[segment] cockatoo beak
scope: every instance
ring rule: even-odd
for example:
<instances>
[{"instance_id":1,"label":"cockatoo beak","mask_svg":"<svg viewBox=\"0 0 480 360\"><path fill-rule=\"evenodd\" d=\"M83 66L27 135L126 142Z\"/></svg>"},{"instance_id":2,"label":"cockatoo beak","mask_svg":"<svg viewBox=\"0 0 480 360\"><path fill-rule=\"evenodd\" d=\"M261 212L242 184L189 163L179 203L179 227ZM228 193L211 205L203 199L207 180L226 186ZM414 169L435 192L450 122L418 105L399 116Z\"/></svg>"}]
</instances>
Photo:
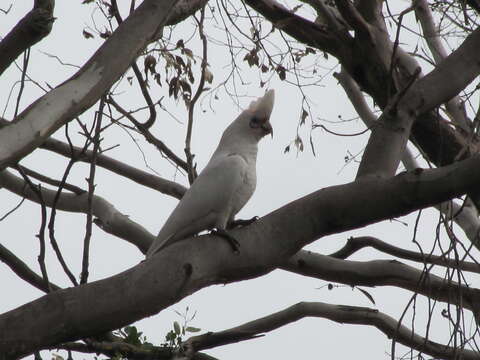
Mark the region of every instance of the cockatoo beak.
<instances>
[{"instance_id":1,"label":"cockatoo beak","mask_svg":"<svg viewBox=\"0 0 480 360\"><path fill-rule=\"evenodd\" d=\"M268 120L263 124L261 125L262 129L267 133L265 134L270 134L273 140L273 128Z\"/></svg>"}]
</instances>

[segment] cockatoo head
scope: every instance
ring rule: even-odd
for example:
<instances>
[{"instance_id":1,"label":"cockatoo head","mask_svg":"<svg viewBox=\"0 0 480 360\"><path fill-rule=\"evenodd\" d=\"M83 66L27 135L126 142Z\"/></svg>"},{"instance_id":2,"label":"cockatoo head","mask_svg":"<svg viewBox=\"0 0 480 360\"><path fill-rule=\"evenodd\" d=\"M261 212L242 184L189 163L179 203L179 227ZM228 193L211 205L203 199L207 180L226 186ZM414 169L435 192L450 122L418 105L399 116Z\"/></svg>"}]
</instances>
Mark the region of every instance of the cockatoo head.
<instances>
[{"instance_id":1,"label":"cockatoo head","mask_svg":"<svg viewBox=\"0 0 480 360\"><path fill-rule=\"evenodd\" d=\"M270 133L273 138L273 129L270 122L270 116L272 112L274 103L274 90L272 89L266 92L264 96L259 98L251 103L246 111L247 115L250 115L249 126L258 136L262 137Z\"/></svg>"},{"instance_id":2,"label":"cockatoo head","mask_svg":"<svg viewBox=\"0 0 480 360\"><path fill-rule=\"evenodd\" d=\"M273 129L270 122L270 116L273 110L274 98L274 90L272 89L266 92L264 96L259 98L251 103L248 108L243 111L230 125L225 131L222 137L223 141L238 141L241 139L252 140L257 142L266 135L270 133L273 137Z\"/></svg>"}]
</instances>

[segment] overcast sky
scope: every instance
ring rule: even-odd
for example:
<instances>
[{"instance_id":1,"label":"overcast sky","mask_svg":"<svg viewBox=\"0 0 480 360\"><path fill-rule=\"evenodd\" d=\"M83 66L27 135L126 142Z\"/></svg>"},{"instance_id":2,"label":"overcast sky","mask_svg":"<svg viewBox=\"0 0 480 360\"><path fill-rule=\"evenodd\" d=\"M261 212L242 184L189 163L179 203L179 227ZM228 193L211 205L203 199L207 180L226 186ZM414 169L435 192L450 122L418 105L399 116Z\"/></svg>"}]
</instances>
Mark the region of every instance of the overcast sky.
<instances>
[{"instance_id":1,"label":"overcast sky","mask_svg":"<svg viewBox=\"0 0 480 360\"><path fill-rule=\"evenodd\" d=\"M356 137L336 137L318 128L311 132L316 154L310 150L309 141L311 119L299 130L305 145L305 152L297 154L294 145L286 155L284 150L295 138L302 106L302 98L299 90L274 76L268 87L276 89L276 101L271 119L275 132L275 139L266 138L261 141L257 165L258 181L256 193L237 217L242 218L264 215L291 201L320 188L353 181L358 163L345 164L345 155L361 153L368 134ZM260 278L224 286L213 286L202 290L154 316L135 323L153 344L161 343L175 320L183 321L174 311L184 312L187 306L197 317L189 324L205 331L223 330L272 313L301 301L320 301L330 303L374 307L396 318L400 317L411 293L389 288L366 289L375 297L376 307L360 292L345 286L327 290L325 282L278 270ZM300 358L375 359L389 358L390 343L385 336L374 328L337 324L324 319L305 319L267 334L262 338L217 348L205 352L221 359L271 358L282 359ZM57 55L62 62L82 66L102 42L98 36L88 40L82 36L82 31L101 19L98 13L92 14L94 6L80 5L81 1L57 1L55 12L56 20L51 34L32 49L28 75L44 87L56 86L75 73L76 67L61 64L45 53ZM155 234L178 201L98 168L96 194L108 199L116 208ZM218 100L212 99L212 111L207 97L196 113L192 146L199 169L203 168L217 144L223 130L241 111L225 93L220 91ZM40 207L25 200L20 209L1 222L1 242L40 274L37 260ZM157 172L161 176L186 184L185 179L149 145L135 135L138 145L119 127L112 126L104 134L103 147L122 144L106 154L138 168ZM90 281L108 277L137 264L144 257L136 248L94 227L91 248ZM318 70L326 76L319 86L305 88L314 121L346 119L356 116L341 88L328 72L336 63L326 60ZM418 250L411 240L416 213L407 217L320 239L309 246L310 250L326 254L341 247L349 236L370 235L379 237L391 244L413 250ZM58 213L56 234L63 252L74 273L80 275L82 246L85 224L85 215ZM0 278L4 291L0 301L0 314L40 297L42 293L20 279L5 265L0 264ZM177 119L159 111L155 134L169 144L179 155L183 154L186 112L183 104L164 100ZM60 179L66 164L65 159L42 150L38 150L21 162L24 166ZM0 109L6 119L11 119L14 111L20 71L13 65L1 76ZM225 46L210 47L209 61L214 77L213 87L218 85L228 72L229 61ZM256 72L244 68L245 85L238 87L239 94L248 95L237 100L245 108L253 98L263 94ZM434 226L438 216L435 211L423 211L419 226L419 242L429 250L435 237ZM8 15L0 14L0 35L4 36L31 7L31 2L15 1ZM47 265L51 281L65 287L70 286L49 246L47 254ZM321 123L340 133L354 133L364 129L359 119L343 124ZM20 199L5 190L0 190L0 217L16 205ZM448 341L448 330L443 322L437 318L430 332L431 339L442 342ZM69 181L85 188L88 165L77 164ZM24 108L44 92L28 82L19 109ZM130 91L121 99L133 109L145 105L139 91L133 99ZM185 24L175 29L172 40L189 38L193 30ZM365 260L390 257L368 250L364 250L351 259ZM167 88L151 87L154 98L168 97ZM90 125L94 115L92 109L80 117ZM414 328L422 335L425 324L417 320ZM128 90L128 83L125 79L117 89L117 93ZM219 40L222 31L210 29L212 35ZM425 299L418 298L417 311L425 304ZM397 347L397 356L403 355L405 348ZM63 139L63 128L54 136ZM198 45L189 44L197 55ZM80 355L74 358L88 359L92 357ZM436 307L437 313L445 306L441 304ZM80 136L74 136L80 146ZM290 73L287 78L294 81Z\"/></svg>"}]
</instances>

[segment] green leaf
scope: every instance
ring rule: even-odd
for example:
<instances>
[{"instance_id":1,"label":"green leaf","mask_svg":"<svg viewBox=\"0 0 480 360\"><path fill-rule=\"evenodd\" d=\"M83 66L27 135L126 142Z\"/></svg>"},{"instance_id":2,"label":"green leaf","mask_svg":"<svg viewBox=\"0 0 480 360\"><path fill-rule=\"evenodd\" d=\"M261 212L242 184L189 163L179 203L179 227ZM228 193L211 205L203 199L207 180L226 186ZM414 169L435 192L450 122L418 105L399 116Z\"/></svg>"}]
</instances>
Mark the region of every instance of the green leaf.
<instances>
[{"instance_id":1,"label":"green leaf","mask_svg":"<svg viewBox=\"0 0 480 360\"><path fill-rule=\"evenodd\" d=\"M181 334L181 328L178 322L176 321L174 321L173 325L175 333L178 335Z\"/></svg>"},{"instance_id":2,"label":"green leaf","mask_svg":"<svg viewBox=\"0 0 480 360\"><path fill-rule=\"evenodd\" d=\"M198 332L202 330L199 328L194 327L190 326L189 326L184 329L186 330L184 331L193 333Z\"/></svg>"}]
</instances>

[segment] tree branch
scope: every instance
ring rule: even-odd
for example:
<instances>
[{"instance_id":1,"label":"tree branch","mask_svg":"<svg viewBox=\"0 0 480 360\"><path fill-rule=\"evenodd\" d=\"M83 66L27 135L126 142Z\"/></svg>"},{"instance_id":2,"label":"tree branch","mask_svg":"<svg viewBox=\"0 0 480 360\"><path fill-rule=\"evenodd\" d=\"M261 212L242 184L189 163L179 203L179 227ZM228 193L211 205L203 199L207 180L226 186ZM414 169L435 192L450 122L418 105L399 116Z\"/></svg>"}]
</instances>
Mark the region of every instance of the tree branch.
<instances>
[{"instance_id":1,"label":"tree branch","mask_svg":"<svg viewBox=\"0 0 480 360\"><path fill-rule=\"evenodd\" d=\"M94 196L92 202L92 214L97 217L94 221L101 229L113 235L121 238L131 243L144 252L148 249L154 236L141 226L129 219L129 217L121 213L112 205L104 199L98 196ZM39 203L38 196L32 190L25 186L25 182L21 179L5 170L0 173L0 185L6 189L30 200ZM85 192L79 195L68 193L61 193L55 209L72 212L85 213L88 211L88 193ZM45 205L51 207L55 201L56 192L42 187L41 192Z\"/></svg>"},{"instance_id":2,"label":"tree branch","mask_svg":"<svg viewBox=\"0 0 480 360\"><path fill-rule=\"evenodd\" d=\"M370 287L381 286L394 286L427 296L438 301L455 304L470 310L478 317L480 313L480 290L450 281L444 279L432 274L424 272L395 260L376 260L363 262L338 259L328 256L302 250L285 262L280 268L302 275L353 286L366 286Z\"/></svg>"},{"instance_id":3,"label":"tree branch","mask_svg":"<svg viewBox=\"0 0 480 360\"><path fill-rule=\"evenodd\" d=\"M76 342L65 343L47 348L49 350L55 350L60 349L86 353L91 353L102 354L113 357L118 356L120 353L125 358L139 360L143 359L147 360L156 359L160 359L171 360L175 355L171 348L163 347L153 347L143 348L126 343L120 342L102 342L89 340L87 344ZM218 360L215 358L203 353L196 353L188 360Z\"/></svg>"},{"instance_id":4,"label":"tree branch","mask_svg":"<svg viewBox=\"0 0 480 360\"><path fill-rule=\"evenodd\" d=\"M480 221L477 209L469 202L465 204L461 205L453 201L449 201L445 203L435 205L435 208L445 215L448 220L453 220L463 230L470 241L480 250ZM365 123L366 127L370 129L375 127L378 120L369 107L357 84L343 68L339 73L334 73L333 76L338 80L361 119ZM408 149L407 146L402 155L401 160L407 171L411 171L420 167Z\"/></svg>"},{"instance_id":5,"label":"tree branch","mask_svg":"<svg viewBox=\"0 0 480 360\"><path fill-rule=\"evenodd\" d=\"M54 0L35 0L33 9L23 17L11 31L4 37L0 43L0 54L3 54L0 58L0 75L4 72L15 59L23 52L47 36L51 31L54 21L53 12L55 3Z\"/></svg>"},{"instance_id":6,"label":"tree branch","mask_svg":"<svg viewBox=\"0 0 480 360\"><path fill-rule=\"evenodd\" d=\"M306 317L314 317L325 318L343 324L367 325L375 327L382 332L389 338L418 351L436 357L454 360L459 358L473 360L479 358L479 353L472 351L447 346L431 341L416 334L393 318L375 309L363 307L340 305L335 305L319 302L301 302L268 316L244 324L234 328L215 333L209 333L190 338L186 343L191 352L237 342L261 336L265 333L299 320Z\"/></svg>"},{"instance_id":7,"label":"tree branch","mask_svg":"<svg viewBox=\"0 0 480 360\"><path fill-rule=\"evenodd\" d=\"M177 0L145 0L113 33L82 68L68 80L40 98L20 114L16 121L3 128L0 132L0 170L15 163L38 147L56 130L93 105L106 90L125 72L139 52L145 47L158 29L164 25L171 9Z\"/></svg>"},{"instance_id":8,"label":"tree branch","mask_svg":"<svg viewBox=\"0 0 480 360\"><path fill-rule=\"evenodd\" d=\"M125 177L137 183L178 199L181 199L186 190L186 188L179 184L162 178L128 165L103 154L97 154L97 165L117 174ZM61 155L69 158L72 155L70 146L68 144L52 138L48 138L41 146L41 148L49 150ZM73 147L73 154L78 161L86 162L90 162L93 156L92 151L87 150L82 153L82 149L78 147Z\"/></svg>"},{"instance_id":9,"label":"tree branch","mask_svg":"<svg viewBox=\"0 0 480 360\"><path fill-rule=\"evenodd\" d=\"M245 3L261 14L277 28L284 31L297 40L309 46L315 47L321 50L329 53L338 58L346 57L345 51L347 46L353 42L348 33L343 32L336 34L322 26L301 17L293 13L278 2L274 0L246 0Z\"/></svg>"},{"instance_id":10,"label":"tree branch","mask_svg":"<svg viewBox=\"0 0 480 360\"><path fill-rule=\"evenodd\" d=\"M480 178L480 155L442 168L404 173L392 178L368 180L325 188L290 203L248 226L230 231L241 244L241 253L237 256L233 255L229 246L215 235L199 236L175 243L147 261L117 275L77 287L54 292L23 306L0 315L0 352L12 357L24 355L35 350L119 328L142 318L155 314L200 289L214 284L227 283L253 278L269 272L284 263L304 246L325 235L362 227L375 222L403 215L459 195L478 185Z\"/></svg>"},{"instance_id":11,"label":"tree branch","mask_svg":"<svg viewBox=\"0 0 480 360\"><path fill-rule=\"evenodd\" d=\"M171 150L168 147L165 143L158 139L151 133L149 129L139 122L127 111L120 106L113 98L114 97L108 96L107 103L112 105L121 115L125 117L134 124L137 130L144 136L147 141L153 145L165 156L178 166L188 172L188 166L187 162L183 160L179 157Z\"/></svg>"},{"instance_id":12,"label":"tree branch","mask_svg":"<svg viewBox=\"0 0 480 360\"><path fill-rule=\"evenodd\" d=\"M29 268L27 264L26 264L13 253L7 249L7 248L0 244L0 261L4 262L14 273L22 279L38 289L44 292L49 292L49 287L45 283L44 279ZM60 287L50 282L50 288L54 291L59 290Z\"/></svg>"},{"instance_id":13,"label":"tree branch","mask_svg":"<svg viewBox=\"0 0 480 360\"><path fill-rule=\"evenodd\" d=\"M400 258L417 262L428 264L433 264L450 268L477 273L480 273L480 264L473 262L460 261L430 254L424 254L403 249L384 242L377 238L369 236L365 236L361 237L350 237L344 247L334 253L330 254L329 256L340 259L346 259L356 252L366 247L370 247L387 254Z\"/></svg>"},{"instance_id":14,"label":"tree branch","mask_svg":"<svg viewBox=\"0 0 480 360\"><path fill-rule=\"evenodd\" d=\"M409 137L412 126L418 115L429 111L452 98L456 95L480 74L480 55L477 50L480 46L480 29L477 29L463 42L461 46L426 76L417 81L404 94L400 93L390 101L378 121L378 125L373 129L366 148L357 175L357 179L369 175L386 176L394 176Z\"/></svg>"},{"instance_id":15,"label":"tree branch","mask_svg":"<svg viewBox=\"0 0 480 360\"><path fill-rule=\"evenodd\" d=\"M434 60L437 65L448 56L447 52L444 47L441 39L436 29L432 13L426 0L415 0L414 3L415 14L421 25L425 40L432 54ZM472 125L470 119L467 118L464 106L457 95L450 100L446 102L446 108L454 123L462 128L466 133L470 133Z\"/></svg>"}]
</instances>

